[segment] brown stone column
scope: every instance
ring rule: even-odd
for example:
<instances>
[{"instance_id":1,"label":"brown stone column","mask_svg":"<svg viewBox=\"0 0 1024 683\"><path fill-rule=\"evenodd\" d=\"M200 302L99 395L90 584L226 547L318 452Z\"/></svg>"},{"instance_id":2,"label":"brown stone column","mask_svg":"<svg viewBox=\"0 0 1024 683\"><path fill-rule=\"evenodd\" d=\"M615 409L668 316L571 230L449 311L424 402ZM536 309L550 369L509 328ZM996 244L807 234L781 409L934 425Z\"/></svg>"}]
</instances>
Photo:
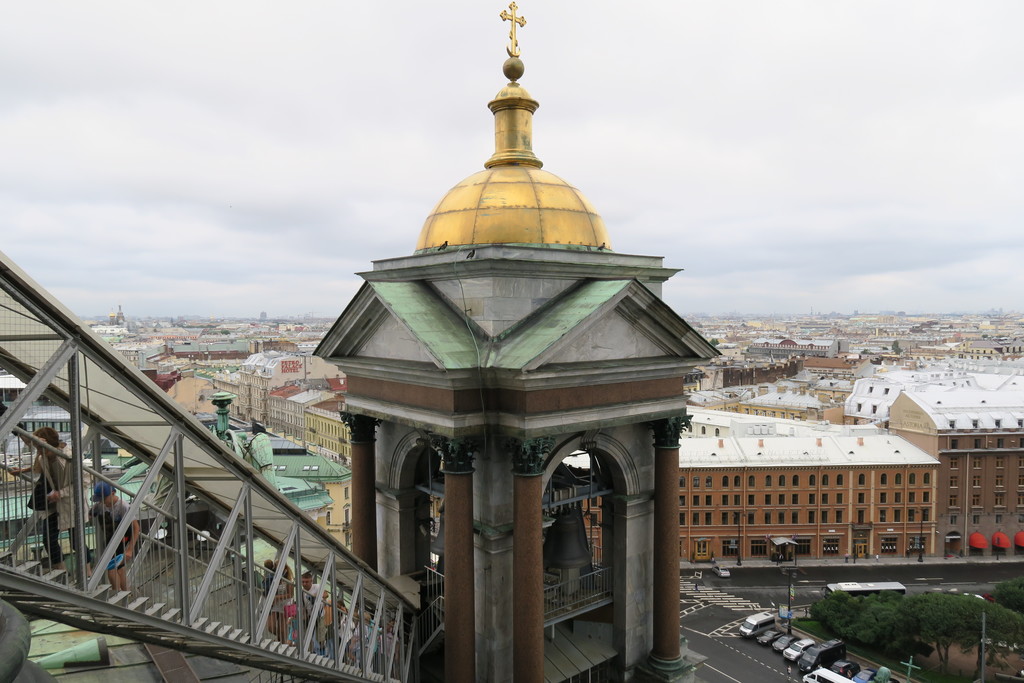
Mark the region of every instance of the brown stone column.
<instances>
[{"instance_id":1,"label":"brown stone column","mask_svg":"<svg viewBox=\"0 0 1024 683\"><path fill-rule=\"evenodd\" d=\"M553 443L553 438L539 438L515 445L513 457L514 488L513 515L513 679L518 683L544 683L544 602L542 514L543 469L544 460Z\"/></svg>"},{"instance_id":2,"label":"brown stone column","mask_svg":"<svg viewBox=\"0 0 1024 683\"><path fill-rule=\"evenodd\" d=\"M476 447L474 441L462 439L434 439L434 445L441 453L443 460L445 487L444 512L445 553L444 562L444 627L445 631L444 654L445 681L476 681L475 620L475 558L473 512L473 455Z\"/></svg>"},{"instance_id":3,"label":"brown stone column","mask_svg":"<svg viewBox=\"0 0 1024 683\"><path fill-rule=\"evenodd\" d=\"M678 527L678 484L681 418L670 418L651 423L655 437L654 451L655 465L653 575L653 647L651 653L651 666L657 669L673 669L681 663L680 630L678 600L679 586Z\"/></svg>"},{"instance_id":4,"label":"brown stone column","mask_svg":"<svg viewBox=\"0 0 1024 683\"><path fill-rule=\"evenodd\" d=\"M375 431L381 420L351 413L342 413L342 418L350 430L350 440L352 447L352 544L354 554L375 570L378 566L377 557L376 490Z\"/></svg>"}]
</instances>

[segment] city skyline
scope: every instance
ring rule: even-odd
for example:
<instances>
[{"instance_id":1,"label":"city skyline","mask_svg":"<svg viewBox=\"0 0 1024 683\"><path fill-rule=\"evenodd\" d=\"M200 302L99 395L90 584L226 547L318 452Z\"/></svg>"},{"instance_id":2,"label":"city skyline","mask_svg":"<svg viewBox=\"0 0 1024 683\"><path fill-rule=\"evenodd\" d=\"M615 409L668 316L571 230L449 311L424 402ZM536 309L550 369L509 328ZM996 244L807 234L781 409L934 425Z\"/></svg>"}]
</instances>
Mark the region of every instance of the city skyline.
<instances>
[{"instance_id":1,"label":"city skyline","mask_svg":"<svg viewBox=\"0 0 1024 683\"><path fill-rule=\"evenodd\" d=\"M630 8L602 0L582 6L519 3L527 24L518 35L527 72L521 82L541 103L534 126L535 150L547 169L581 189L604 217L616 252L665 256L665 267L684 269L664 286L664 299L677 311L740 311L752 315L794 315L816 310L984 311L1017 307L1024 247L1013 242L1024 208L1013 182L1024 172L1023 97L1015 70L1024 53L1015 31L1024 13L1018 3L909 2L692 4L656 2ZM95 316L121 305L133 314L254 316L298 309L335 317L354 294L373 261L412 254L423 220L449 187L482 167L494 144L488 101L500 87L508 28L497 16L504 7L463 0L430 9L402 0L383 6L346 7L322 1L284 9L270 2L226 2L203 10L116 2L46 2L22 7L0 29L6 88L0 99L0 221L6 237L0 248L70 309Z\"/></svg>"}]
</instances>

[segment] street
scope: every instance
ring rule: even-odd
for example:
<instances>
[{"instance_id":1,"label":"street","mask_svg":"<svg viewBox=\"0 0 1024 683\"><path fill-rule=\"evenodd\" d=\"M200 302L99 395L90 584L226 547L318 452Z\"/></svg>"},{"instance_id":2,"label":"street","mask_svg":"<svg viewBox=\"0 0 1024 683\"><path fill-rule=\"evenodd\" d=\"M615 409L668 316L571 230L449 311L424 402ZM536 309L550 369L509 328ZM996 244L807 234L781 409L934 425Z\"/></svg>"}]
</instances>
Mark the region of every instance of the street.
<instances>
[{"instance_id":1,"label":"street","mask_svg":"<svg viewBox=\"0 0 1024 683\"><path fill-rule=\"evenodd\" d=\"M738 627L747 616L758 611L778 611L779 606L786 606L790 564L780 567L762 564L757 566L730 566L731 578L720 578L710 571L710 566L685 567L681 570L680 591L681 632L688 640L691 649L707 658L698 675L706 683L756 683L760 681L801 680L794 664L787 675L787 661L769 647L760 645L753 639L740 638ZM885 564L863 561L857 564L797 565L794 572L794 613L799 617L810 604L821 597L821 588L827 583L846 581L870 582L895 581L903 583L911 594L934 590L980 594L992 591L995 583L1020 576L1024 569L1024 562L1012 561L977 563L932 561L924 563Z\"/></svg>"}]
</instances>

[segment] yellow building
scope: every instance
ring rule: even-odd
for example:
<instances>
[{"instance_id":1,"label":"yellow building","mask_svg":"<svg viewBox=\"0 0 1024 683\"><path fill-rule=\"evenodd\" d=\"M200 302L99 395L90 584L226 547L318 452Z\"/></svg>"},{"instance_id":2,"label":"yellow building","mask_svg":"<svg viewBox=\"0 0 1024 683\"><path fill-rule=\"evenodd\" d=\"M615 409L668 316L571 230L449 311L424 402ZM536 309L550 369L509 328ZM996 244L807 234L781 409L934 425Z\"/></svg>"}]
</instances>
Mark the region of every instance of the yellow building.
<instances>
[{"instance_id":1,"label":"yellow building","mask_svg":"<svg viewBox=\"0 0 1024 683\"><path fill-rule=\"evenodd\" d=\"M351 449L349 428L341 419L340 409L343 405L343 401L333 399L318 403L305 409L305 437L307 444L313 444L317 446L322 454L338 456L344 463L351 464Z\"/></svg>"}]
</instances>

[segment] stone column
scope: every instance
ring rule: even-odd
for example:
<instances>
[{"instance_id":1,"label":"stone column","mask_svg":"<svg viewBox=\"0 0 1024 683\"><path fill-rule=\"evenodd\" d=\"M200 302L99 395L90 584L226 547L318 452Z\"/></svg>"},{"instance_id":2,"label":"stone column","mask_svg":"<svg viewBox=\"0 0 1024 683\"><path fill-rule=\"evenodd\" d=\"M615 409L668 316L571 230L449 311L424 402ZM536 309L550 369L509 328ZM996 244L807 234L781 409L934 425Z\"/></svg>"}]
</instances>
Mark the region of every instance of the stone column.
<instances>
[{"instance_id":1,"label":"stone column","mask_svg":"<svg viewBox=\"0 0 1024 683\"><path fill-rule=\"evenodd\" d=\"M542 437L521 443L513 442L513 535L513 679L518 683L544 683L544 598L543 570L542 503L544 461L554 442L554 438Z\"/></svg>"},{"instance_id":2,"label":"stone column","mask_svg":"<svg viewBox=\"0 0 1024 683\"><path fill-rule=\"evenodd\" d=\"M680 433L685 418L675 417L649 423L654 432L655 481L654 489L653 600L653 645L648 664L655 671L669 674L685 667L681 654L678 597L679 590L678 525L678 485Z\"/></svg>"},{"instance_id":3,"label":"stone column","mask_svg":"<svg viewBox=\"0 0 1024 683\"><path fill-rule=\"evenodd\" d=\"M476 681L475 612L475 558L473 514L473 459L477 446L472 439L456 439L434 438L431 443L442 455L445 485L444 514L444 592L445 602L444 625L445 632L444 651L445 681Z\"/></svg>"},{"instance_id":4,"label":"stone column","mask_svg":"<svg viewBox=\"0 0 1024 683\"><path fill-rule=\"evenodd\" d=\"M350 430L350 441L352 445L352 544L354 554L377 571L376 479L375 432L381 420L343 411L341 417Z\"/></svg>"}]
</instances>

